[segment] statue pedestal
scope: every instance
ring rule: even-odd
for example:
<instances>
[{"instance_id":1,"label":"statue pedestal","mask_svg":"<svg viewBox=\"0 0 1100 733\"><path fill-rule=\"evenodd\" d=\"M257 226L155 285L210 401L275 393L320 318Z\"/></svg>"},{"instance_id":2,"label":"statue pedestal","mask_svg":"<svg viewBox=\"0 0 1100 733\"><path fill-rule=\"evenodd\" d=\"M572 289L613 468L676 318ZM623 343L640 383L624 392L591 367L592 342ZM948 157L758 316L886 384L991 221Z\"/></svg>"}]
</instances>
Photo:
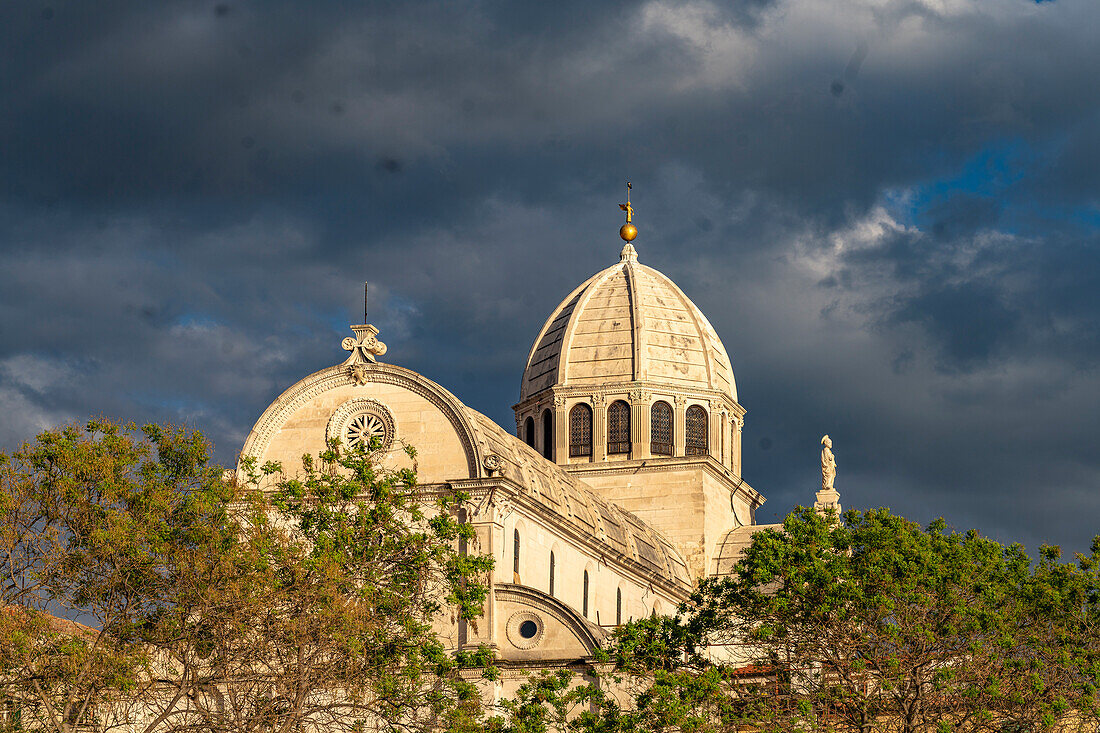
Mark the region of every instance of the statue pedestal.
<instances>
[{"instance_id":1,"label":"statue pedestal","mask_svg":"<svg viewBox=\"0 0 1100 733\"><path fill-rule=\"evenodd\" d=\"M834 510L838 517L842 512L842 507L839 500L840 496L839 492L834 488L830 489L823 489L817 492L815 499L814 509L820 514L824 515L826 511L830 509Z\"/></svg>"}]
</instances>

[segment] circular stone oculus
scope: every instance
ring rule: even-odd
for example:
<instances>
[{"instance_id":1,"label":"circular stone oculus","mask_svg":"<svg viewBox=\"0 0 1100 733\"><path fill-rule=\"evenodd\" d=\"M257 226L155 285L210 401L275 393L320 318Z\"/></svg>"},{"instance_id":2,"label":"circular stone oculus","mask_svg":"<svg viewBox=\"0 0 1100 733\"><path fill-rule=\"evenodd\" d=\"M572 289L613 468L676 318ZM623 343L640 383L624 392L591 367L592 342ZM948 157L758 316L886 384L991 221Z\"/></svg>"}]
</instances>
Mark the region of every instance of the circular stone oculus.
<instances>
[{"instance_id":1,"label":"circular stone oculus","mask_svg":"<svg viewBox=\"0 0 1100 733\"><path fill-rule=\"evenodd\" d=\"M537 646L542 639L545 632L545 627L543 619L539 614L529 611L518 611L509 618L506 624L506 636L513 646L519 649L531 649Z\"/></svg>"}]
</instances>

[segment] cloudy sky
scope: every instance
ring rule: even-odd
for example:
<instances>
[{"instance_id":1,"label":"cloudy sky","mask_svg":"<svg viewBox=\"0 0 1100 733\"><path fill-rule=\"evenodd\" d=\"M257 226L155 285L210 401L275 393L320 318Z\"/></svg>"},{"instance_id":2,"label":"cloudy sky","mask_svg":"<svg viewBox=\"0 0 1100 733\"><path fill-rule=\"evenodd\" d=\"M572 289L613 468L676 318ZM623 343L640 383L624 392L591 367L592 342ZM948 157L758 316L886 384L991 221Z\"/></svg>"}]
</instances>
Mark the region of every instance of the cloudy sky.
<instances>
[{"instance_id":1,"label":"cloudy sky","mask_svg":"<svg viewBox=\"0 0 1100 733\"><path fill-rule=\"evenodd\" d=\"M43 427L92 415L187 423L212 438L220 461L232 462L253 421L284 387L346 356L338 344L360 317L362 280L372 282L371 318L390 348L385 360L421 371L509 429L526 354L546 315L573 286L617 259L624 181L633 180L640 260L671 276L711 319L731 355L746 416L745 476L770 499L757 517L767 522L814 496L821 433L833 435L845 506L886 506L922 522L940 515L1000 539L1084 550L1100 526L1100 5L1094 0L646 0L642 2L229 2L19 2L0 5L0 447L9 449Z\"/></svg>"}]
</instances>

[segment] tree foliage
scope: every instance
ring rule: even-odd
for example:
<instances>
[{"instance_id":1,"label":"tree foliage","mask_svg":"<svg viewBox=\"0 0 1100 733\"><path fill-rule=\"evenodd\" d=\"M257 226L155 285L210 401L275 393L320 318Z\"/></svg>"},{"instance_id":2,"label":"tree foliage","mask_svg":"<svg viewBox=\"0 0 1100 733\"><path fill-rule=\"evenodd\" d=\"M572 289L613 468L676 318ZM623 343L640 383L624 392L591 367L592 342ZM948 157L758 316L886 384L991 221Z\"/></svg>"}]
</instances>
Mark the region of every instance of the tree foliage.
<instances>
[{"instance_id":1,"label":"tree foliage","mask_svg":"<svg viewBox=\"0 0 1100 733\"><path fill-rule=\"evenodd\" d=\"M1091 554L1063 563L1056 548L1043 548L1035 564L1018 544L1005 547L974 532L954 533L940 520L924 528L884 510L846 513L843 518L822 516L810 509L798 509L778 529L757 532L730 577L704 579L675 617L646 619L619 627L609 646L610 664L599 683L580 691L574 682L559 679L554 686L535 680L520 692L521 705L508 705L500 722L501 730L616 731L899 731L1046 731L1056 727L1095 730L1100 679L1100 539ZM580 702L588 709L563 715L563 706Z\"/></svg>"},{"instance_id":2,"label":"tree foliage","mask_svg":"<svg viewBox=\"0 0 1100 733\"><path fill-rule=\"evenodd\" d=\"M663 695L683 705L672 718L652 717L658 724L651 729L730 730L750 723L756 730L889 731L1000 730L1010 722L1015 730L1048 730L1057 722L1093 715L1097 682L1097 555L1062 564L1049 549L1035 567L1020 545L1003 546L974 532L950 532L941 519L924 528L884 510L850 511L839 521L802 508L789 516L781 529L757 532L731 577L703 580L674 626L672 654L685 660L673 690ZM658 686L667 674L654 660L640 667ZM722 706L698 691L701 685L729 703ZM653 695L636 698L639 708L654 708ZM620 645L635 633L620 634Z\"/></svg>"},{"instance_id":3,"label":"tree foliage","mask_svg":"<svg viewBox=\"0 0 1100 733\"><path fill-rule=\"evenodd\" d=\"M143 641L147 625L166 609L187 574L187 558L205 556L207 549L227 542L226 503L233 498L232 489L221 480L221 470L209 464L206 446L199 435L147 426L142 432L98 420L82 428L72 426L40 434L37 441L4 458L0 495L0 562L4 570L0 585L0 678L7 707L28 726L66 732L98 715L100 709L140 690L150 674L151 655Z\"/></svg>"},{"instance_id":4,"label":"tree foliage","mask_svg":"<svg viewBox=\"0 0 1100 733\"><path fill-rule=\"evenodd\" d=\"M102 729L162 731L295 731L313 726L350 731L381 722L401 730L471 728L481 711L476 688L462 677L463 665L486 664L488 656L451 654L436 632L456 618L478 614L487 591L483 580L491 559L458 551L472 529L456 520L458 495L422 491L412 470L385 470L368 450L340 450L334 445L289 476L276 464L259 467L245 461L242 479L210 463L208 445L198 433L149 425L140 430L99 421L47 432L3 461L0 602L0 696L23 725L64 733L93 722Z\"/></svg>"},{"instance_id":5,"label":"tree foliage","mask_svg":"<svg viewBox=\"0 0 1100 733\"><path fill-rule=\"evenodd\" d=\"M957 534L939 520L924 528L882 509L830 517L800 508L777 530L758 531L730 576L704 580L674 616L646 618L620 627L584 677L563 669L534 675L485 722L473 677L493 674L489 652L456 655L438 632L481 611L491 559L464 552L473 528L457 520L461 495L418 487L414 471L384 469L369 449L343 450L335 444L288 475L280 465L243 462L241 471L228 474L212 463L202 435L173 428L124 426L99 421L46 432L11 456L0 456L0 725L67 733L96 725L100 730L246 732L324 730L481 730L502 733L668 731L699 733L726 731L1044 731L1100 723L1100 538L1089 553L1064 562L1057 547L1042 547L1035 562L1017 545L1003 546L972 531Z\"/></svg>"}]
</instances>

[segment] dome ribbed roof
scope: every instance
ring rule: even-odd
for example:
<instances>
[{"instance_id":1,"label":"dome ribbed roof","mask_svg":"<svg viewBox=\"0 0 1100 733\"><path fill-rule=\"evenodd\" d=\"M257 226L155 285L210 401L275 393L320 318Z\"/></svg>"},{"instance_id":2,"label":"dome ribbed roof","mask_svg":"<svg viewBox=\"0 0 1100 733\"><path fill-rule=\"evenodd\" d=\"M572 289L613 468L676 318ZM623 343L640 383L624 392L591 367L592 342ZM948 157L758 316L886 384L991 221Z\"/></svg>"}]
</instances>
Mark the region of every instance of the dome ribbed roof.
<instances>
[{"instance_id":1,"label":"dome ribbed roof","mask_svg":"<svg viewBox=\"0 0 1100 733\"><path fill-rule=\"evenodd\" d=\"M722 391L737 401L733 371L725 348L705 316L667 276L652 268L638 263L635 248L627 243L618 263L596 274L572 291L550 315L531 349L521 384L520 401L552 386L600 386L618 382L643 381L685 389Z\"/></svg>"}]
</instances>

